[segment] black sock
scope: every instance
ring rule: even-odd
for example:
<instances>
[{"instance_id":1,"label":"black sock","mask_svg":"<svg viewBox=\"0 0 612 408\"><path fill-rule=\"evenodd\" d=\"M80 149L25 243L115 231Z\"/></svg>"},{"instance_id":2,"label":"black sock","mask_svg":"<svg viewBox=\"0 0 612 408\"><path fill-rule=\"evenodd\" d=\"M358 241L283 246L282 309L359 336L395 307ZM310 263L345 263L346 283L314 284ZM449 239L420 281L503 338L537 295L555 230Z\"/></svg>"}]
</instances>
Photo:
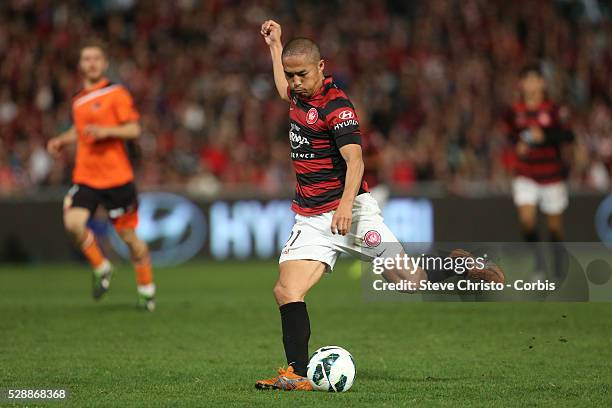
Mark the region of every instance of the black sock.
<instances>
[{"instance_id":1,"label":"black sock","mask_svg":"<svg viewBox=\"0 0 612 408\"><path fill-rule=\"evenodd\" d=\"M535 230L531 230L527 231L523 231L523 237L526 242L539 242L539 235L537 231Z\"/></svg>"},{"instance_id":2,"label":"black sock","mask_svg":"<svg viewBox=\"0 0 612 408\"><path fill-rule=\"evenodd\" d=\"M546 268L545 256L543 252L543 248L539 245L540 239L537 230L523 231L523 236L525 241L533 245L532 249L534 254L535 262L535 269L538 271L544 271Z\"/></svg>"},{"instance_id":3,"label":"black sock","mask_svg":"<svg viewBox=\"0 0 612 408\"><path fill-rule=\"evenodd\" d=\"M444 264L445 258L440 256L427 256L423 258L424 265L424 269L430 282L440 282L457 275L453 269L448 270L444 268Z\"/></svg>"},{"instance_id":4,"label":"black sock","mask_svg":"<svg viewBox=\"0 0 612 408\"><path fill-rule=\"evenodd\" d=\"M562 234L556 231L551 231L550 234L553 260L554 274L556 279L560 282L564 280L566 276L568 271L569 259L569 255L564 247L562 243L563 239Z\"/></svg>"},{"instance_id":5,"label":"black sock","mask_svg":"<svg viewBox=\"0 0 612 408\"><path fill-rule=\"evenodd\" d=\"M292 366L295 373L301 376L306 376L308 360L308 344L310 336L310 325L309 318L305 302L293 302L282 305L279 309L281 314L284 347L288 365Z\"/></svg>"},{"instance_id":6,"label":"black sock","mask_svg":"<svg viewBox=\"0 0 612 408\"><path fill-rule=\"evenodd\" d=\"M560 232L556 231L550 231L549 233L551 240L551 242L563 242L563 236Z\"/></svg>"}]
</instances>

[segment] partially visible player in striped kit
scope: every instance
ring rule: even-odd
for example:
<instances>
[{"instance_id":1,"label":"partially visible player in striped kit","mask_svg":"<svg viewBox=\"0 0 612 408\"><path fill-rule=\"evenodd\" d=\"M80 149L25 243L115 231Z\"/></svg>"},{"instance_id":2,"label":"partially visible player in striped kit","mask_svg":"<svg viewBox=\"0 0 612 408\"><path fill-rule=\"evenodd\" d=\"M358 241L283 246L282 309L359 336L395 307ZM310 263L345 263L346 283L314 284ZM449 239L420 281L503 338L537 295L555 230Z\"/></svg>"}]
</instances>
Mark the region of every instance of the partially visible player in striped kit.
<instances>
[{"instance_id":1,"label":"partially visible player in striped kit","mask_svg":"<svg viewBox=\"0 0 612 408\"><path fill-rule=\"evenodd\" d=\"M568 193L566 183L568 171L568 163L563 156L568 154L567 149L574 139L574 135L569 125L567 109L556 105L547 97L544 77L538 65L529 65L520 72L520 85L521 100L514 104L506 119L509 139L515 149L517 158L514 170L513 189L514 202L517 208L520 225L524 240L537 245L540 239L537 229L537 213L539 208L545 216L550 242L561 242L563 238L563 229L562 216L568 205ZM534 247L536 255L535 274L534 278L544 278L545 265L542 251ZM559 274L559 268L555 266L555 271Z\"/></svg>"}]
</instances>

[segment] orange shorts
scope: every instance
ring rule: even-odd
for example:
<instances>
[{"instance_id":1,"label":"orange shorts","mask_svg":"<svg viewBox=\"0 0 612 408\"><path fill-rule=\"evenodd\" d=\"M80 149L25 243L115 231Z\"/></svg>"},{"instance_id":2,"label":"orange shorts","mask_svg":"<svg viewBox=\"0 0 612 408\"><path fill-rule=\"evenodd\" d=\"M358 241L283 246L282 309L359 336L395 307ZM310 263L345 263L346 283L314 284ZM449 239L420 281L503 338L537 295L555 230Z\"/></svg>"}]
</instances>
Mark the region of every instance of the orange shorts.
<instances>
[{"instance_id":1,"label":"orange shorts","mask_svg":"<svg viewBox=\"0 0 612 408\"><path fill-rule=\"evenodd\" d=\"M136 229L138 225L138 211L134 211L129 213L122 215L116 218L111 218L111 221L115 229L119 231L119 230L132 229Z\"/></svg>"}]
</instances>

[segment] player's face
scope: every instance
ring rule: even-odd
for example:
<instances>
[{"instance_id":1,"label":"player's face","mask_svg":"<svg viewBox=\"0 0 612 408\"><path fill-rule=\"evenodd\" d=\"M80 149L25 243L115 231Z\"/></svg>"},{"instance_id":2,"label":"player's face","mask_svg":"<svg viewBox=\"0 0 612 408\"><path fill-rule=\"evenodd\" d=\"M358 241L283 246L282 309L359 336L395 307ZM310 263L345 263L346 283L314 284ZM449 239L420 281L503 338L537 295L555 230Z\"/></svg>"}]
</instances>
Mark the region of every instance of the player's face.
<instances>
[{"instance_id":1,"label":"player's face","mask_svg":"<svg viewBox=\"0 0 612 408\"><path fill-rule=\"evenodd\" d=\"M322 84L324 77L323 71L324 67L324 60L314 61L306 55L297 55L283 58L283 64L285 75L291 90L301 96L308 97L312 96Z\"/></svg>"},{"instance_id":2,"label":"player's face","mask_svg":"<svg viewBox=\"0 0 612 408\"><path fill-rule=\"evenodd\" d=\"M103 51L97 47L86 47L81 50L79 65L81 71L87 80L94 82L98 80L103 76L108 64Z\"/></svg>"},{"instance_id":3,"label":"player's face","mask_svg":"<svg viewBox=\"0 0 612 408\"><path fill-rule=\"evenodd\" d=\"M545 87L545 83L543 78L538 74L534 72L531 72L526 74L523 78L520 83L521 91L522 89L523 94L529 94L540 93L544 92Z\"/></svg>"}]
</instances>

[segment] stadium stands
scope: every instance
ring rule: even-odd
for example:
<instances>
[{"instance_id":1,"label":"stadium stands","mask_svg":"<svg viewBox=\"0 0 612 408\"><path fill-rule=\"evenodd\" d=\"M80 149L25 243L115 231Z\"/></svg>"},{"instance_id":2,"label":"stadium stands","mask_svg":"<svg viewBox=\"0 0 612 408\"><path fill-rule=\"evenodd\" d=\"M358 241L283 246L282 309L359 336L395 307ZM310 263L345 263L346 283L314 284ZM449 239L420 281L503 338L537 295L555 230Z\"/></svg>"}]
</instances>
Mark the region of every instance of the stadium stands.
<instances>
[{"instance_id":1,"label":"stadium stands","mask_svg":"<svg viewBox=\"0 0 612 408\"><path fill-rule=\"evenodd\" d=\"M507 190L508 170L513 162L500 119L506 106L515 98L516 73L527 61L542 60L553 98L568 103L577 137L571 180L575 188L608 191L612 166L612 30L608 8L583 8L587 2L472 1L383 2L302 2L202 1L89 1L52 6L53 2L9 1L0 3L0 194L12 194L68 184L72 155L67 153L63 160L53 161L43 149L47 139L69 126L71 96L81 86L75 70L79 40L98 36L109 43L112 79L125 83L135 95L145 132L139 144L138 176L141 186L186 186L195 192L244 191L245 186L272 193L285 192L292 184L287 138L286 108L275 95L267 47L259 36L259 25L269 14L264 4L285 11L273 17L283 24L285 41L293 35L309 36L320 41L328 72L344 85L357 105L363 129L371 178L405 190L420 182L440 182L460 193L476 183L494 192ZM300 7L299 19L292 7Z\"/></svg>"}]
</instances>

